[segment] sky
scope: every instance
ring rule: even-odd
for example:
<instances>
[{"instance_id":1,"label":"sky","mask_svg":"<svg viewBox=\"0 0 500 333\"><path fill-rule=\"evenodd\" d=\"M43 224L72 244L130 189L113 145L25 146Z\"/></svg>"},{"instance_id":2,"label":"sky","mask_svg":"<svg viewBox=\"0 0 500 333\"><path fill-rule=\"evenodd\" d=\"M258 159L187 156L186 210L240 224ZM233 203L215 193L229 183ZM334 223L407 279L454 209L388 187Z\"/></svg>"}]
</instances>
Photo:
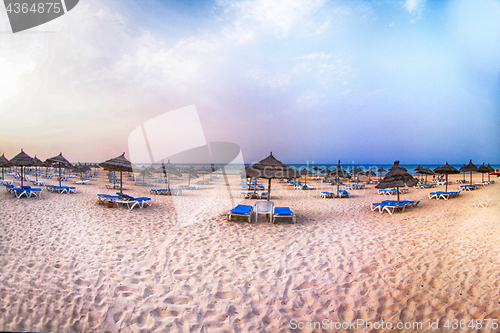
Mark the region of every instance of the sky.
<instances>
[{"instance_id":1,"label":"sky","mask_svg":"<svg viewBox=\"0 0 500 333\"><path fill-rule=\"evenodd\" d=\"M10 159L22 149L30 155L44 159L62 153L69 161L100 162L124 153L129 156L128 137L138 126L168 112L195 105L206 142L229 142L239 145L245 163L257 162L272 152L276 158L286 163L332 163L389 164L398 159L403 164L462 164L467 162L500 164L500 0L427 1L423 0L392 1L256 0L173 1L161 0L81 0L74 9L53 21L26 31L12 34L4 6L0 8L0 152Z\"/></svg>"}]
</instances>

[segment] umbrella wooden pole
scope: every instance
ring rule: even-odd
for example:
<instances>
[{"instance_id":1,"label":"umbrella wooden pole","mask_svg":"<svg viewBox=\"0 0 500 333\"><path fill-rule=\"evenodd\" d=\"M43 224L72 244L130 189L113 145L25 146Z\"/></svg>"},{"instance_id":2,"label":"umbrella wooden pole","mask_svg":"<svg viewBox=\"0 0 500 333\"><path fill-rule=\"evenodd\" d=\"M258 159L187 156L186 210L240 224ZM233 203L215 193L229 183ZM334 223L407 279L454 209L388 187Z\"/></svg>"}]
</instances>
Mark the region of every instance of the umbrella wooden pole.
<instances>
[{"instance_id":1,"label":"umbrella wooden pole","mask_svg":"<svg viewBox=\"0 0 500 333\"><path fill-rule=\"evenodd\" d=\"M448 174L446 174L446 180L445 181L446 185L445 189L446 187L445 191L448 192L447 190L448 182Z\"/></svg>"},{"instance_id":2,"label":"umbrella wooden pole","mask_svg":"<svg viewBox=\"0 0 500 333\"><path fill-rule=\"evenodd\" d=\"M336 182L337 186L337 197L341 197L339 195L339 183L338 170L337 172Z\"/></svg>"},{"instance_id":3,"label":"umbrella wooden pole","mask_svg":"<svg viewBox=\"0 0 500 333\"><path fill-rule=\"evenodd\" d=\"M400 194L399 187L397 187L397 202L400 203Z\"/></svg>"},{"instance_id":4,"label":"umbrella wooden pole","mask_svg":"<svg viewBox=\"0 0 500 333\"><path fill-rule=\"evenodd\" d=\"M271 189L271 178L269 178L268 183L268 192L267 201L271 200L270 199Z\"/></svg>"},{"instance_id":5,"label":"umbrella wooden pole","mask_svg":"<svg viewBox=\"0 0 500 333\"><path fill-rule=\"evenodd\" d=\"M24 185L23 184L23 178L24 180L23 171L23 166L21 166L21 187L22 189Z\"/></svg>"},{"instance_id":6,"label":"umbrella wooden pole","mask_svg":"<svg viewBox=\"0 0 500 333\"><path fill-rule=\"evenodd\" d=\"M470 185L472 185L472 171L470 171Z\"/></svg>"},{"instance_id":7,"label":"umbrella wooden pole","mask_svg":"<svg viewBox=\"0 0 500 333\"><path fill-rule=\"evenodd\" d=\"M61 188L61 164L59 161L59 185Z\"/></svg>"},{"instance_id":8,"label":"umbrella wooden pole","mask_svg":"<svg viewBox=\"0 0 500 333\"><path fill-rule=\"evenodd\" d=\"M122 183L123 179L122 175L122 171L120 171L120 194L123 194L123 188Z\"/></svg>"}]
</instances>

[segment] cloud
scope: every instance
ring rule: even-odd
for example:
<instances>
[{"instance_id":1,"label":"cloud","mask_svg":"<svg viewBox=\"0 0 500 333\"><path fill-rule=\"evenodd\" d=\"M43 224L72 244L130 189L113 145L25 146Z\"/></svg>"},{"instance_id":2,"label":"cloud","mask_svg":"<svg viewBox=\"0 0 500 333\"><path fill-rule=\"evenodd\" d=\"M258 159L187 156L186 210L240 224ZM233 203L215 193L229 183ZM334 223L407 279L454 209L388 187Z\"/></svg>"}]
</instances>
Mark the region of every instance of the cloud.
<instances>
[{"instance_id":1,"label":"cloud","mask_svg":"<svg viewBox=\"0 0 500 333\"><path fill-rule=\"evenodd\" d=\"M404 5L404 7L407 11L409 14L416 15L420 15L420 14L423 9L425 5L425 0L407 0Z\"/></svg>"},{"instance_id":2,"label":"cloud","mask_svg":"<svg viewBox=\"0 0 500 333\"><path fill-rule=\"evenodd\" d=\"M247 38L252 35L251 30L267 29L273 33L280 36L286 36L290 30L297 26L304 18L313 14L319 10L325 4L326 0L279 0L275 1L259 0L249 0L245 1L219 1L218 4L224 11L226 17L230 17L230 26L234 27L236 31L243 31L246 40L250 40L253 38ZM317 29L325 29L327 22L320 25ZM230 28L230 31L234 29Z\"/></svg>"}]
</instances>

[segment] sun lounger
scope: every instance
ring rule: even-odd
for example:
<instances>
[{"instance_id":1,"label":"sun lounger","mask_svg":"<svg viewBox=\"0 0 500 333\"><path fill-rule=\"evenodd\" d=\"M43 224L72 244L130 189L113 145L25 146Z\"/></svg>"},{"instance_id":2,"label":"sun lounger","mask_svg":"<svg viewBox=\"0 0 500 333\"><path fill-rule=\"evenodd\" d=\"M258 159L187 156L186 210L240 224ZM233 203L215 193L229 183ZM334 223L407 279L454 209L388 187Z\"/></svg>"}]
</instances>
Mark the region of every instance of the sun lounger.
<instances>
[{"instance_id":1,"label":"sun lounger","mask_svg":"<svg viewBox=\"0 0 500 333\"><path fill-rule=\"evenodd\" d=\"M336 195L332 192L328 192L324 191L325 192L321 192L320 195L323 198L332 198Z\"/></svg>"},{"instance_id":2,"label":"sun lounger","mask_svg":"<svg viewBox=\"0 0 500 333\"><path fill-rule=\"evenodd\" d=\"M229 212L227 218L229 222L235 216L243 217L247 217L249 223L251 222L251 218L253 209L253 207L249 205L238 205L230 211Z\"/></svg>"},{"instance_id":3,"label":"sun lounger","mask_svg":"<svg viewBox=\"0 0 500 333\"><path fill-rule=\"evenodd\" d=\"M273 214L274 201L269 201L265 200L267 201L259 201L255 202L254 208L255 220L256 222L258 219L258 214L262 214L269 215L270 219L270 222L273 222L272 218Z\"/></svg>"},{"instance_id":4,"label":"sun lounger","mask_svg":"<svg viewBox=\"0 0 500 333\"><path fill-rule=\"evenodd\" d=\"M260 196L257 192L241 192L241 194L244 198L249 199L258 199L262 198Z\"/></svg>"},{"instance_id":5,"label":"sun lounger","mask_svg":"<svg viewBox=\"0 0 500 333\"><path fill-rule=\"evenodd\" d=\"M152 199L148 197L134 197L121 193L118 192L117 194L120 198L119 199L114 201L117 204L126 204L130 211L134 209L132 208L139 207L141 210L144 206L144 204L151 206L152 204Z\"/></svg>"},{"instance_id":6,"label":"sun lounger","mask_svg":"<svg viewBox=\"0 0 500 333\"><path fill-rule=\"evenodd\" d=\"M109 189L120 189L120 184L105 184L106 188ZM122 188L123 190L127 190L130 189L126 186L123 186Z\"/></svg>"},{"instance_id":7,"label":"sun lounger","mask_svg":"<svg viewBox=\"0 0 500 333\"><path fill-rule=\"evenodd\" d=\"M201 188L200 186L194 185L179 185L179 188L187 190L200 190Z\"/></svg>"},{"instance_id":8,"label":"sun lounger","mask_svg":"<svg viewBox=\"0 0 500 333\"><path fill-rule=\"evenodd\" d=\"M400 202L400 203L392 201L383 201L385 202L376 203L372 203L371 206L371 211L379 210L378 211L382 214L385 210L386 211L391 215L398 211L404 211L407 206L408 203L404 203Z\"/></svg>"},{"instance_id":9,"label":"sun lounger","mask_svg":"<svg viewBox=\"0 0 500 333\"><path fill-rule=\"evenodd\" d=\"M461 185L460 188L467 191L471 191L476 189L478 187L475 185Z\"/></svg>"},{"instance_id":10,"label":"sun lounger","mask_svg":"<svg viewBox=\"0 0 500 333\"><path fill-rule=\"evenodd\" d=\"M315 190L315 187L310 185L299 185L298 188L300 190Z\"/></svg>"},{"instance_id":11,"label":"sun lounger","mask_svg":"<svg viewBox=\"0 0 500 333\"><path fill-rule=\"evenodd\" d=\"M13 188L12 192L13 192L16 197L19 198L23 197L23 196L27 198L34 196L35 197L40 197L41 193L41 188L32 188L28 186L26 186L22 188Z\"/></svg>"},{"instance_id":12,"label":"sun lounger","mask_svg":"<svg viewBox=\"0 0 500 333\"><path fill-rule=\"evenodd\" d=\"M263 199L268 199L268 194L267 192L263 192L260 194L260 198Z\"/></svg>"},{"instance_id":13,"label":"sun lounger","mask_svg":"<svg viewBox=\"0 0 500 333\"><path fill-rule=\"evenodd\" d=\"M339 196L340 198L344 198L344 197L348 198L350 197L350 193L348 191L344 190L339 190Z\"/></svg>"},{"instance_id":14,"label":"sun lounger","mask_svg":"<svg viewBox=\"0 0 500 333\"><path fill-rule=\"evenodd\" d=\"M171 191L169 189L165 188L163 189L150 189L150 193L152 194L159 195L171 195Z\"/></svg>"},{"instance_id":15,"label":"sun lounger","mask_svg":"<svg viewBox=\"0 0 500 333\"><path fill-rule=\"evenodd\" d=\"M273 211L272 220L273 223L276 223L276 219L279 218L292 218L292 220L295 224L296 222L296 218L295 214L291 211L289 207L274 207Z\"/></svg>"},{"instance_id":16,"label":"sun lounger","mask_svg":"<svg viewBox=\"0 0 500 333\"><path fill-rule=\"evenodd\" d=\"M384 189L379 189L378 192L379 195L392 195L397 194L397 190L395 189L388 189L390 190Z\"/></svg>"},{"instance_id":17,"label":"sun lounger","mask_svg":"<svg viewBox=\"0 0 500 333\"><path fill-rule=\"evenodd\" d=\"M50 192L56 192L60 194L64 194L65 192L66 194L73 193L77 193L77 189L76 187L68 186L47 185L45 185L46 189Z\"/></svg>"},{"instance_id":18,"label":"sun lounger","mask_svg":"<svg viewBox=\"0 0 500 333\"><path fill-rule=\"evenodd\" d=\"M432 192L428 194L429 199L437 199L435 200L443 199L447 200L451 198L457 197L460 193L460 191L447 191L449 192L442 191L438 191L436 192Z\"/></svg>"},{"instance_id":19,"label":"sun lounger","mask_svg":"<svg viewBox=\"0 0 500 333\"><path fill-rule=\"evenodd\" d=\"M88 185L90 184L90 180L82 180L78 181L73 181L76 183L74 184L83 185Z\"/></svg>"},{"instance_id":20,"label":"sun lounger","mask_svg":"<svg viewBox=\"0 0 500 333\"><path fill-rule=\"evenodd\" d=\"M97 204L106 204L110 201L113 202L116 200L120 199L120 197L116 195L102 194L97 194L98 198Z\"/></svg>"}]
</instances>

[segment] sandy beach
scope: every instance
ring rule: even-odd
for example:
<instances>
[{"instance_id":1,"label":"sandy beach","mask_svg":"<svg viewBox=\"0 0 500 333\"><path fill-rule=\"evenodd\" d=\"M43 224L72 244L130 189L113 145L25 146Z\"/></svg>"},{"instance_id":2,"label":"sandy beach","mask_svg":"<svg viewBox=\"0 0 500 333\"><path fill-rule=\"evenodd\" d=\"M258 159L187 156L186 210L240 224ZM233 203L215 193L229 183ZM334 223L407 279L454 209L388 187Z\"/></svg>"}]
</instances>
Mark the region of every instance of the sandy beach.
<instances>
[{"instance_id":1,"label":"sandy beach","mask_svg":"<svg viewBox=\"0 0 500 333\"><path fill-rule=\"evenodd\" d=\"M423 199L417 207L392 215L371 212L369 203L383 201L372 184L364 190L352 190L350 199L321 199L319 193L323 190L334 190L334 186L307 179L317 190L301 191L273 180L271 201L277 206L289 206L297 216L297 223L270 224L261 217L257 222L227 221L227 211L183 227L176 218L175 205L195 202L208 193L224 193L224 180L215 181L198 191L184 191L185 196L176 198L149 195L149 189L136 186L124 176L127 193L133 196L152 196L153 205L142 209L111 208L97 204L97 193L113 194L117 191L105 189L105 171L89 185L79 185L77 194L54 194L44 190L40 198L18 199L2 189L0 195L0 331L74 332L385 332L496 332L492 325L500 320L500 181L460 195L447 201L428 199L427 194L437 189L412 189L401 198ZM449 189L456 190L462 175L452 175ZM371 322L374 326L347 327L344 323ZM404 324L421 322L422 326L395 328L398 321ZM244 199L242 203L253 205L255 200ZM474 174L474 181L479 181L481 174ZM486 208L476 207L476 203L486 204ZM174 187L187 181L174 181ZM323 327L313 326L314 322L321 322ZM386 329L389 321L393 330Z\"/></svg>"}]
</instances>

